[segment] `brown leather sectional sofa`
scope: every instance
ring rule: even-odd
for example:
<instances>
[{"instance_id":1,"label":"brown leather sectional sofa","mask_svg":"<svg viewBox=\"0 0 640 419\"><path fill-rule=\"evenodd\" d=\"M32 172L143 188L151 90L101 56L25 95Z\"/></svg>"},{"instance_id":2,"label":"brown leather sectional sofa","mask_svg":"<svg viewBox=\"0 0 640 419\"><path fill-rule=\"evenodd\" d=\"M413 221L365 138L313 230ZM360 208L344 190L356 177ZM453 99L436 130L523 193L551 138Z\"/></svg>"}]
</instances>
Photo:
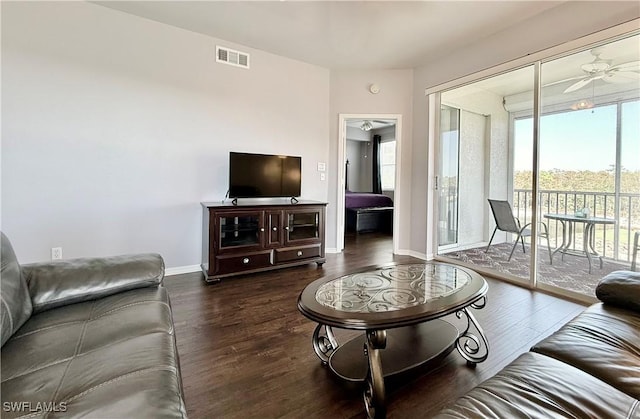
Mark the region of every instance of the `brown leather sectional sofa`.
<instances>
[{"instance_id":1,"label":"brown leather sectional sofa","mask_svg":"<svg viewBox=\"0 0 640 419\"><path fill-rule=\"evenodd\" d=\"M1 380L2 418L23 417L33 418L82 417L109 418L181 418L186 417L170 302L166 289L162 287L164 264L159 254L144 254L102 258L86 258L33 264L20 266L6 235L1 236L1 295L0 310L2 325Z\"/></svg>"},{"instance_id":2,"label":"brown leather sectional sofa","mask_svg":"<svg viewBox=\"0 0 640 419\"><path fill-rule=\"evenodd\" d=\"M602 301L591 306L551 336L534 346L531 351L522 355L496 375L478 386L439 414L437 418L553 418L557 417L584 418L640 418L640 273L625 271L616 271L606 276L597 287L596 295Z\"/></svg>"}]
</instances>

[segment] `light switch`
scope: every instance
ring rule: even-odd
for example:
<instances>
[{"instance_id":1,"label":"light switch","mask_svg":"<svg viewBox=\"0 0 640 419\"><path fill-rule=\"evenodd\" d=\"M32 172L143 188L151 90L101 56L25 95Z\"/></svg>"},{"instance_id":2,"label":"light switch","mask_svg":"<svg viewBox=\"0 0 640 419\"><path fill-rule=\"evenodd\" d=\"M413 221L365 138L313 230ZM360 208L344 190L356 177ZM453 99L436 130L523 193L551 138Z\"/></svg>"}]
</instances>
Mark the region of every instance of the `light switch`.
<instances>
[{"instance_id":1,"label":"light switch","mask_svg":"<svg viewBox=\"0 0 640 419\"><path fill-rule=\"evenodd\" d=\"M320 172L325 172L326 170L326 163L322 162L318 162L317 165L317 170Z\"/></svg>"}]
</instances>

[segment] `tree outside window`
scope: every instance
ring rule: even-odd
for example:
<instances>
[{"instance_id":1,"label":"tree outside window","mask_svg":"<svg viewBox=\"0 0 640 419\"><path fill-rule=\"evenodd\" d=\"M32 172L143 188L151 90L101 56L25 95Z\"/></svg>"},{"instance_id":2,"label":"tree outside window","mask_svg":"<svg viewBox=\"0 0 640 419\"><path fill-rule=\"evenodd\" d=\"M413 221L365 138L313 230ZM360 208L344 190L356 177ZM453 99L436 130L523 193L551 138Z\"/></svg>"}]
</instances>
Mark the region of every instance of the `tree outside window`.
<instances>
[{"instance_id":1,"label":"tree outside window","mask_svg":"<svg viewBox=\"0 0 640 419\"><path fill-rule=\"evenodd\" d=\"M396 159L395 155L396 149L396 140L381 143L380 151L381 155L381 182L382 190L393 191L395 186L395 163Z\"/></svg>"}]
</instances>

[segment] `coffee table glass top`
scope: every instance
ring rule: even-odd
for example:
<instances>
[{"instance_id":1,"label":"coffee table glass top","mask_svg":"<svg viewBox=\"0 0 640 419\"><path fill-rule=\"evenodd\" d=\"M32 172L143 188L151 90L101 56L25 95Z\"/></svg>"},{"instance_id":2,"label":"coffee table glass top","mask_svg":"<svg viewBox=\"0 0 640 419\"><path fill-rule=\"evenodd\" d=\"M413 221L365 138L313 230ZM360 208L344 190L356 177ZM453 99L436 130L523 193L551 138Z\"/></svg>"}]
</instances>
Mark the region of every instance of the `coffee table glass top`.
<instances>
[{"instance_id":1,"label":"coffee table glass top","mask_svg":"<svg viewBox=\"0 0 640 419\"><path fill-rule=\"evenodd\" d=\"M466 271L451 265L441 264L419 263L378 268L374 270L346 275L324 283L316 290L315 299L321 305L339 311L355 313L374 313L401 310L411 307L425 304L431 301L439 299L455 293L471 282L472 276Z\"/></svg>"}]
</instances>

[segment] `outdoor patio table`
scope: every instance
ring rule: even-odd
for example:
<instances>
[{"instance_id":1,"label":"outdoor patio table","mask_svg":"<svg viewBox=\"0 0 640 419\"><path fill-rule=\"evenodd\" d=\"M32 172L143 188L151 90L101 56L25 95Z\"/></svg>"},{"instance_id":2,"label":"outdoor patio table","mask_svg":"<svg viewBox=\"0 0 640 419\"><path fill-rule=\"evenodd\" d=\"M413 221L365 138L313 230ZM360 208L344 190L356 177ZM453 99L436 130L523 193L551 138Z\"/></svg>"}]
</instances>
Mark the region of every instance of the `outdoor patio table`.
<instances>
[{"instance_id":1,"label":"outdoor patio table","mask_svg":"<svg viewBox=\"0 0 640 419\"><path fill-rule=\"evenodd\" d=\"M570 214L543 214L544 218L559 221L562 225L562 244L552 252L551 259L559 251L562 255L563 260L565 254L579 256L586 256L589 266L589 273L591 273L592 267L592 257L594 256L600 259L600 269L603 265L602 256L594 249L595 239L594 229L597 224L610 225L617 223L615 219L596 217L582 217ZM573 232L575 223L584 223L582 250L575 250L569 249L573 242Z\"/></svg>"}]
</instances>

